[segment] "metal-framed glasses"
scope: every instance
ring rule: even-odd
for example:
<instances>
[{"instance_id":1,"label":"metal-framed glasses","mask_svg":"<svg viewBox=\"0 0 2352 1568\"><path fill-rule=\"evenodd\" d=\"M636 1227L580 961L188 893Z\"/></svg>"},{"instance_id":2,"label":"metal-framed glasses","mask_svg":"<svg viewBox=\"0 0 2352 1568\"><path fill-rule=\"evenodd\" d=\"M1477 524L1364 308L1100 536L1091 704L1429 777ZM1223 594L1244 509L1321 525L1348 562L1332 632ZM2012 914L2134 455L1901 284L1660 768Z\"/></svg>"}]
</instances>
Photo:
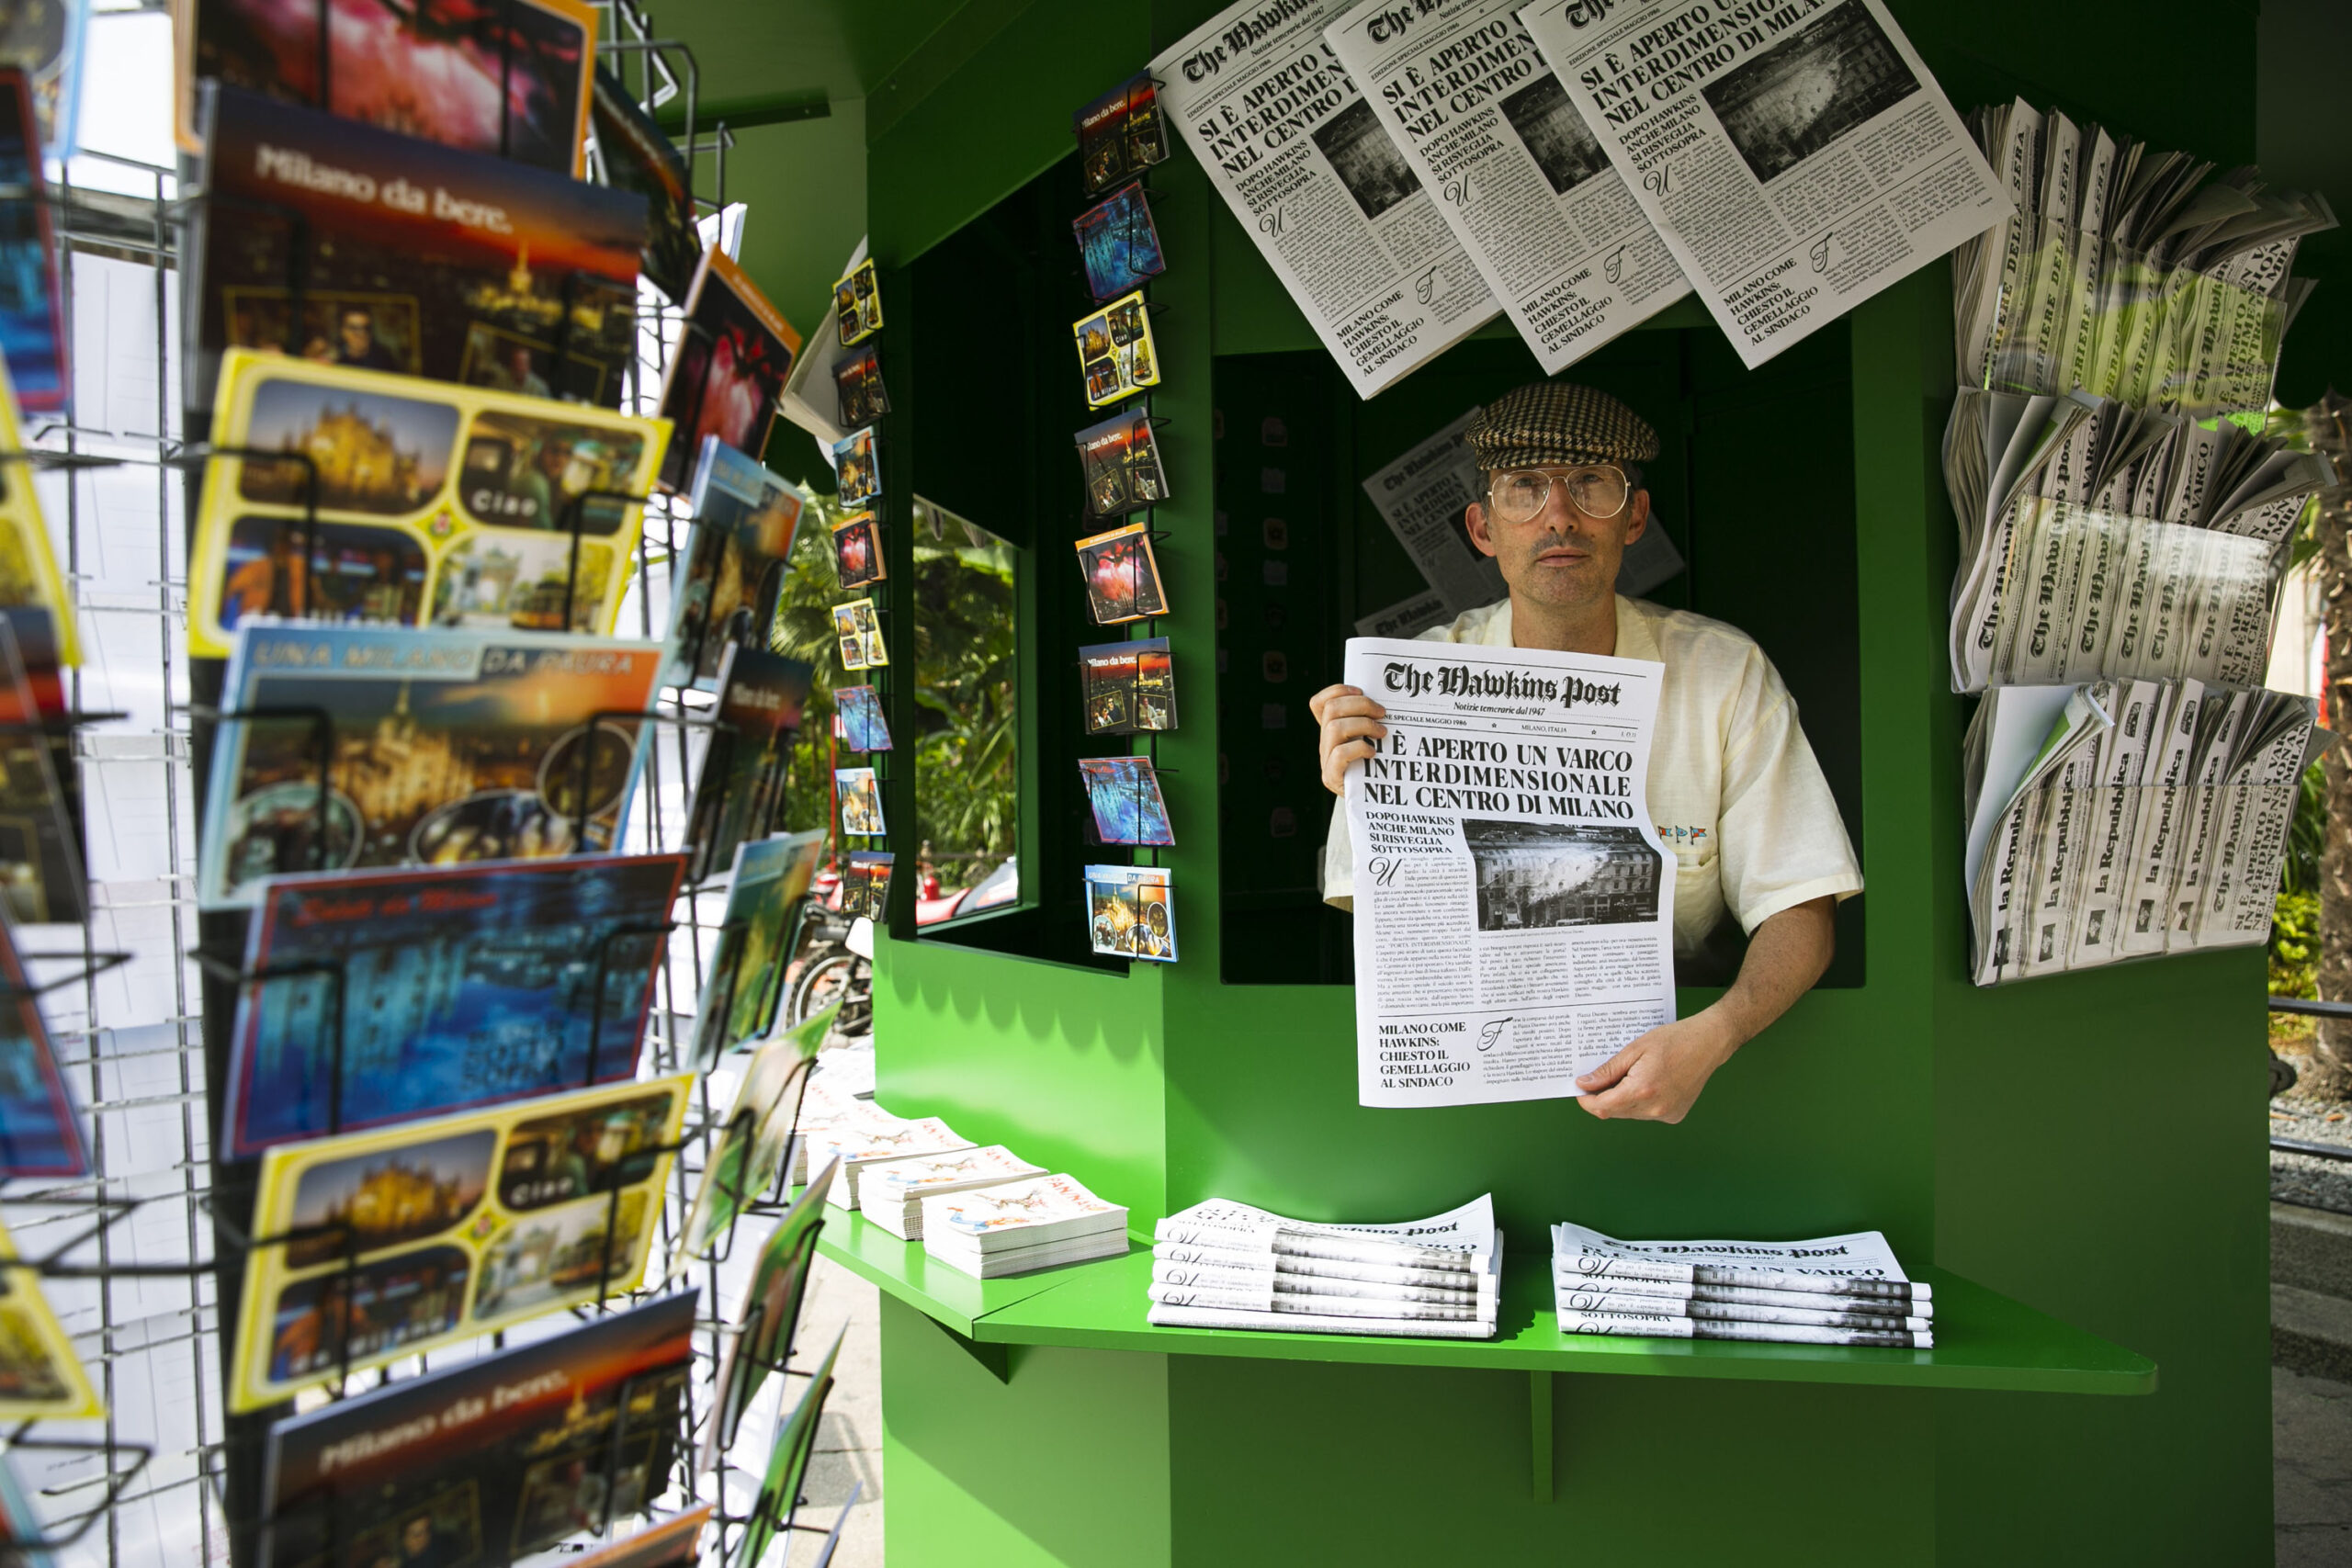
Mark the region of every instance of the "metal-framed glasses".
<instances>
[{"instance_id":1,"label":"metal-framed glasses","mask_svg":"<svg viewBox=\"0 0 2352 1568\"><path fill-rule=\"evenodd\" d=\"M1564 499L1582 515L1597 521L1612 518L1624 510L1632 490L1624 471L1611 464L1558 468L1537 468L1498 471L1492 475L1487 492L1489 505L1505 522L1521 523L1531 521L1544 510L1555 484L1563 487Z\"/></svg>"}]
</instances>

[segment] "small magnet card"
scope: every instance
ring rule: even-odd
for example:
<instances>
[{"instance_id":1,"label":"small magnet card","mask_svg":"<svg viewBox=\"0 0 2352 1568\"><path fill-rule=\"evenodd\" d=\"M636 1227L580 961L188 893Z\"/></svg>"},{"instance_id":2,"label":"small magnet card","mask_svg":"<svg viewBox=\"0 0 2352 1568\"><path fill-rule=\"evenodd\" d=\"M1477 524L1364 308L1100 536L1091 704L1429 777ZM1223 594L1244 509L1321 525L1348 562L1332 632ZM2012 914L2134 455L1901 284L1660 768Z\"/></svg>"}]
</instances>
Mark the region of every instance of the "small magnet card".
<instances>
[{"instance_id":1,"label":"small magnet card","mask_svg":"<svg viewBox=\"0 0 2352 1568\"><path fill-rule=\"evenodd\" d=\"M1148 412L1124 412L1077 433L1075 438L1083 471L1089 514L1099 518L1118 517L1168 500L1168 485Z\"/></svg>"},{"instance_id":2,"label":"small magnet card","mask_svg":"<svg viewBox=\"0 0 2352 1568\"><path fill-rule=\"evenodd\" d=\"M858 265L834 284L834 303L838 334L843 346L855 344L879 330L884 325L875 265L870 259Z\"/></svg>"},{"instance_id":3,"label":"small magnet card","mask_svg":"<svg viewBox=\"0 0 2352 1568\"><path fill-rule=\"evenodd\" d=\"M835 769L836 788L840 805L842 832L845 834L872 837L883 836L886 831L876 770L868 768Z\"/></svg>"},{"instance_id":4,"label":"small magnet card","mask_svg":"<svg viewBox=\"0 0 2352 1568\"><path fill-rule=\"evenodd\" d=\"M854 670L888 666L888 659L873 599L865 598L834 606L831 611L843 669Z\"/></svg>"},{"instance_id":5,"label":"small magnet card","mask_svg":"<svg viewBox=\"0 0 2352 1568\"><path fill-rule=\"evenodd\" d=\"M895 856L888 852L852 852L843 886L842 913L880 922L886 918L887 901Z\"/></svg>"},{"instance_id":6,"label":"small magnet card","mask_svg":"<svg viewBox=\"0 0 2352 1568\"><path fill-rule=\"evenodd\" d=\"M875 432L869 427L857 432L832 445L831 451L836 473L838 500L843 506L861 506L880 493Z\"/></svg>"},{"instance_id":7,"label":"small magnet card","mask_svg":"<svg viewBox=\"0 0 2352 1568\"><path fill-rule=\"evenodd\" d=\"M833 372L837 389L839 424L852 430L869 423L889 411L889 404L880 368L878 348L868 345L836 362Z\"/></svg>"},{"instance_id":8,"label":"small magnet card","mask_svg":"<svg viewBox=\"0 0 2352 1568\"><path fill-rule=\"evenodd\" d=\"M1178 954L1172 911L1171 874L1164 867L1088 865L1084 872L1090 913L1090 937L1093 953L1166 963L1176 962Z\"/></svg>"},{"instance_id":9,"label":"small magnet card","mask_svg":"<svg viewBox=\"0 0 2352 1568\"><path fill-rule=\"evenodd\" d=\"M1107 625L1166 615L1167 606L1148 528L1139 522L1077 542L1076 547L1095 622Z\"/></svg>"},{"instance_id":10,"label":"small magnet card","mask_svg":"<svg viewBox=\"0 0 2352 1568\"><path fill-rule=\"evenodd\" d=\"M1080 760L1079 764L1086 785L1095 835L1099 843L1173 847L1172 829L1151 761L1140 756Z\"/></svg>"},{"instance_id":11,"label":"small magnet card","mask_svg":"<svg viewBox=\"0 0 2352 1568\"><path fill-rule=\"evenodd\" d=\"M1150 331L1147 305L1139 290L1113 302L1107 308L1080 320L1073 327L1090 407L1106 406L1159 381L1156 349Z\"/></svg>"},{"instance_id":12,"label":"small magnet card","mask_svg":"<svg viewBox=\"0 0 2352 1568\"><path fill-rule=\"evenodd\" d=\"M1134 77L1084 107L1073 116L1073 128L1080 145L1082 178L1087 195L1098 194L1164 160L1168 154L1165 119L1157 102L1157 86L1148 71Z\"/></svg>"},{"instance_id":13,"label":"small magnet card","mask_svg":"<svg viewBox=\"0 0 2352 1568\"><path fill-rule=\"evenodd\" d=\"M1079 245L1091 292L1100 301L1134 289L1165 270L1165 262L1148 201L1140 182L1127 185L1073 220L1073 231Z\"/></svg>"},{"instance_id":14,"label":"small magnet card","mask_svg":"<svg viewBox=\"0 0 2352 1568\"><path fill-rule=\"evenodd\" d=\"M869 685L835 688L834 696L840 725L838 736L850 750L862 752L886 751L892 749L891 739L876 688Z\"/></svg>"},{"instance_id":15,"label":"small magnet card","mask_svg":"<svg viewBox=\"0 0 2352 1568\"><path fill-rule=\"evenodd\" d=\"M1088 646L1080 649L1085 729L1090 735L1170 731L1177 727L1169 638L1157 637L1135 641Z\"/></svg>"},{"instance_id":16,"label":"small magnet card","mask_svg":"<svg viewBox=\"0 0 2352 1568\"><path fill-rule=\"evenodd\" d=\"M838 584L844 592L859 589L884 579L888 573L879 549L878 523L872 512L859 512L834 525L832 530Z\"/></svg>"}]
</instances>

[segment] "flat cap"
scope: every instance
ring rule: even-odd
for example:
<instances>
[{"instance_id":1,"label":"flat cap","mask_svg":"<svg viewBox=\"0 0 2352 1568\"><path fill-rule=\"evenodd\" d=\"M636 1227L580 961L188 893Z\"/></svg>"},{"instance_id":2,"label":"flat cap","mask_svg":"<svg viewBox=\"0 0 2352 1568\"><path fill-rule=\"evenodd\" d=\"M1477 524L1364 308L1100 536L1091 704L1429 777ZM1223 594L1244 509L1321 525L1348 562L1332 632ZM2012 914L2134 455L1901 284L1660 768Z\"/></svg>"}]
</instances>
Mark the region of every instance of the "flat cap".
<instances>
[{"instance_id":1,"label":"flat cap","mask_svg":"<svg viewBox=\"0 0 2352 1568\"><path fill-rule=\"evenodd\" d=\"M1581 463L1647 463L1657 456L1660 443L1653 427L1619 400L1596 389L1570 383L1545 381L1520 387L1487 406L1465 433L1481 468L1494 470Z\"/></svg>"}]
</instances>

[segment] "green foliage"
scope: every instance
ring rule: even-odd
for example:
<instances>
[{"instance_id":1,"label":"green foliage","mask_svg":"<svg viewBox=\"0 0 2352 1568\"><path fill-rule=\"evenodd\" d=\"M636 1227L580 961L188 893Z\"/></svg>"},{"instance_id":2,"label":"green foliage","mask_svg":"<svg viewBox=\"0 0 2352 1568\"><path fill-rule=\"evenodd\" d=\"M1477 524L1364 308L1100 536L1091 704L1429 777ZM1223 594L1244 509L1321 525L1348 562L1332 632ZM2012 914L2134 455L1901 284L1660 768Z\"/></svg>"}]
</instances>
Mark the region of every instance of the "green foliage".
<instances>
[{"instance_id":1,"label":"green foliage","mask_svg":"<svg viewBox=\"0 0 2352 1568\"><path fill-rule=\"evenodd\" d=\"M915 743L916 789L929 855L948 888L977 880L1014 850L1018 822L1015 552L995 537L950 523L945 543L918 536L914 550L914 648L921 732Z\"/></svg>"},{"instance_id":2,"label":"green foliage","mask_svg":"<svg viewBox=\"0 0 2352 1568\"><path fill-rule=\"evenodd\" d=\"M2301 776L2296 811L2291 823L2281 875L2281 892L2316 896L2321 885L2321 861L2327 832L2326 788L2323 763L2315 760Z\"/></svg>"},{"instance_id":3,"label":"green foliage","mask_svg":"<svg viewBox=\"0 0 2352 1568\"><path fill-rule=\"evenodd\" d=\"M2280 891L2276 902L2273 927L2268 950L2268 987L2271 995L2309 998L2317 998L2316 972L2319 951L2320 900L2316 892Z\"/></svg>"},{"instance_id":4,"label":"green foliage","mask_svg":"<svg viewBox=\"0 0 2352 1568\"><path fill-rule=\"evenodd\" d=\"M831 826L831 768L835 765L832 734L835 686L862 682L867 672L842 671L832 629L831 605L845 598L838 588L832 562L831 525L845 513L831 497L815 497L805 506L799 531L779 593L777 615L770 632L771 649L810 663L813 672L809 697L787 772L780 828L794 832ZM838 759L844 765L857 761L853 755Z\"/></svg>"}]
</instances>

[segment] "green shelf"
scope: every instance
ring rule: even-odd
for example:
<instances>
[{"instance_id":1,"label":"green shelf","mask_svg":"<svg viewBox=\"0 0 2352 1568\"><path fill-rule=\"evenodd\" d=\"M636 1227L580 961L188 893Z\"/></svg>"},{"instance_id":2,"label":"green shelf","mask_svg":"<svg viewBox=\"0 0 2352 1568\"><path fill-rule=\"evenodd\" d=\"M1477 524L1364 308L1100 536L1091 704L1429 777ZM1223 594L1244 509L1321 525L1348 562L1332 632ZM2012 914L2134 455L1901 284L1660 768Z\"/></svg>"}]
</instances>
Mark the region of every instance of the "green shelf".
<instances>
[{"instance_id":1,"label":"green shelf","mask_svg":"<svg viewBox=\"0 0 2352 1568\"><path fill-rule=\"evenodd\" d=\"M2148 1394L2157 1388L2157 1368L2147 1359L1944 1269L1919 1270L1936 1295L1937 1346L1928 1351L1561 1335L1553 1313L1547 1257L1507 1260L1497 1338L1475 1341L1157 1327L1146 1321L1151 1250L1138 1242L1123 1257L982 1282L946 1267L858 1215L831 1211L820 1251L978 1344L1044 1346L1277 1359L1774 1382L2114 1395Z\"/></svg>"}]
</instances>

